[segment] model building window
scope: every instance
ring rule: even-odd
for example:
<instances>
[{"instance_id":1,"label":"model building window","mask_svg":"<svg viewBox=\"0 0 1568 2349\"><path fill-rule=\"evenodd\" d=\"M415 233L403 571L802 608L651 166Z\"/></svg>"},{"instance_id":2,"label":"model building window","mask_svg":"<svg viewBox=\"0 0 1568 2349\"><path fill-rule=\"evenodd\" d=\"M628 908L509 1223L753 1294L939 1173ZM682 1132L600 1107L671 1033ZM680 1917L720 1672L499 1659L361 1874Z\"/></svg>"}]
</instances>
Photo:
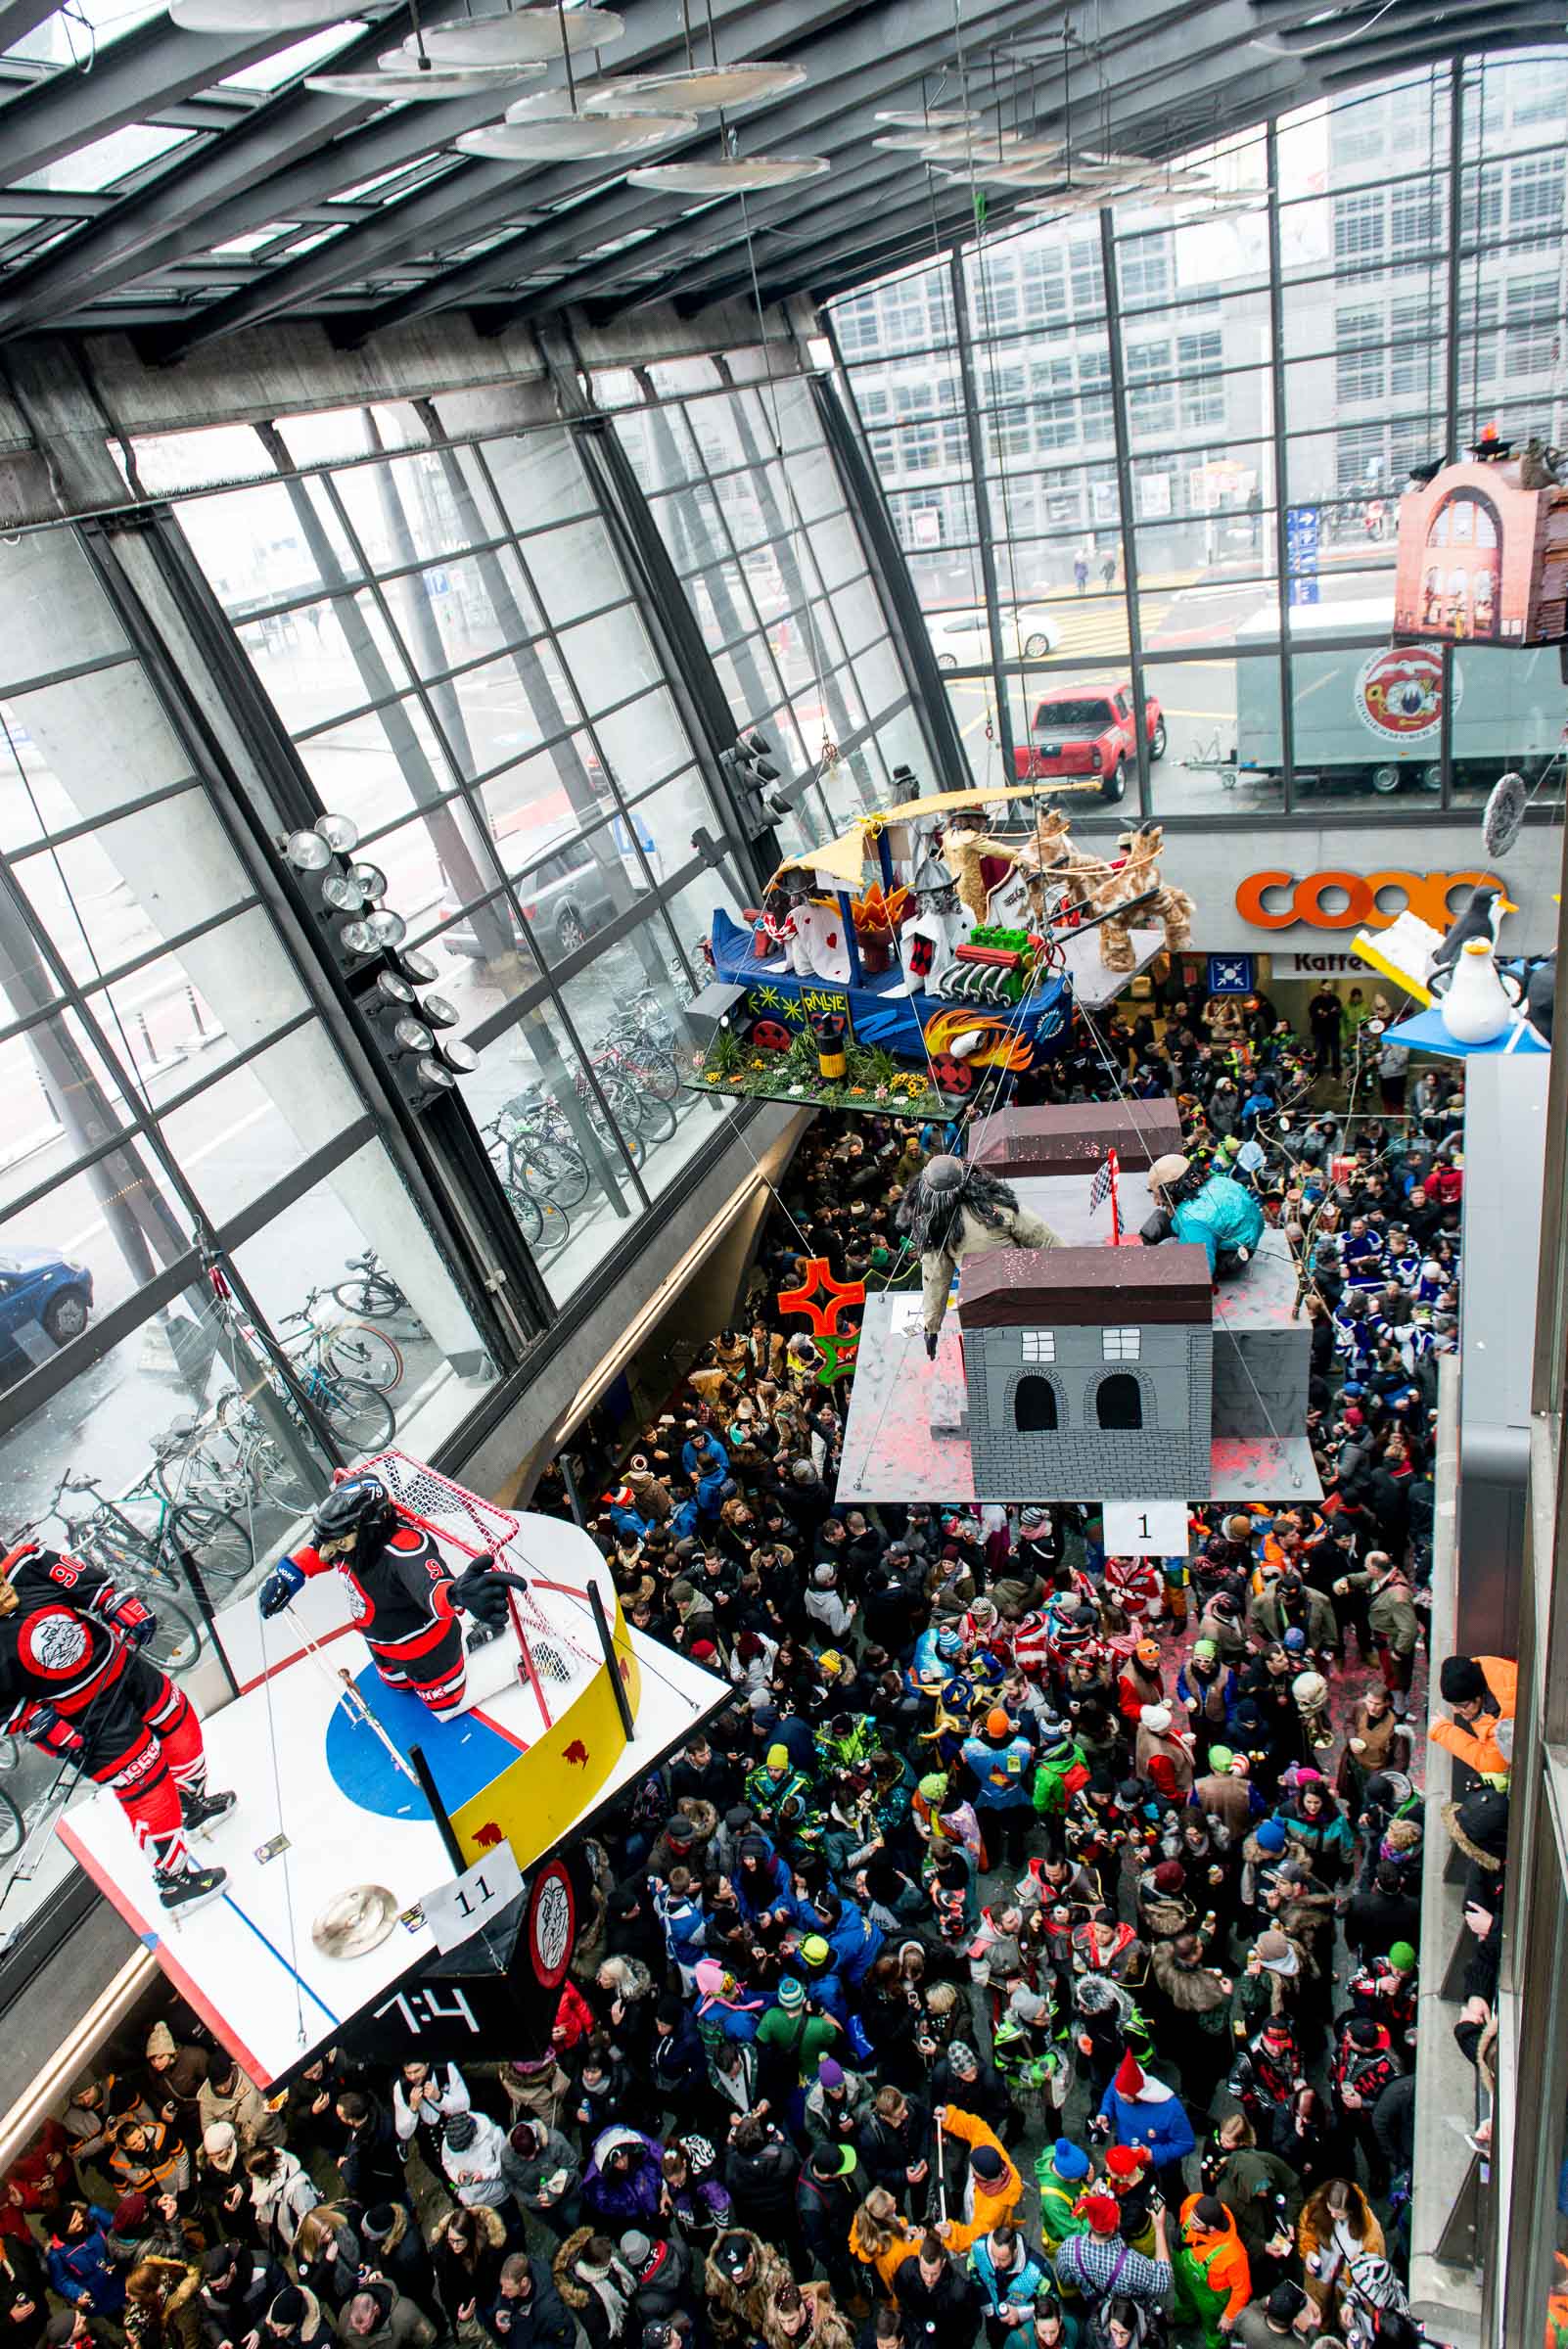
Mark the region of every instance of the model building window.
<instances>
[{"instance_id":1,"label":"model building window","mask_svg":"<svg viewBox=\"0 0 1568 2349\"><path fill-rule=\"evenodd\" d=\"M1103 1378L1099 1384L1096 1400L1097 1422L1101 1430L1120 1431L1141 1429L1143 1422L1141 1392L1137 1379L1130 1373L1118 1373Z\"/></svg>"},{"instance_id":2,"label":"model building window","mask_svg":"<svg viewBox=\"0 0 1568 2349\"><path fill-rule=\"evenodd\" d=\"M1059 1424L1057 1398L1053 1383L1047 1377L1026 1376L1019 1381L1014 1400L1015 1430L1020 1433L1036 1433L1056 1432Z\"/></svg>"},{"instance_id":3,"label":"model building window","mask_svg":"<svg viewBox=\"0 0 1568 2349\"><path fill-rule=\"evenodd\" d=\"M1140 1330L1136 1327L1105 1328L1102 1334L1102 1356L1106 1361L1136 1360L1140 1358Z\"/></svg>"},{"instance_id":4,"label":"model building window","mask_svg":"<svg viewBox=\"0 0 1568 2349\"><path fill-rule=\"evenodd\" d=\"M1056 1358L1055 1347L1055 1335L1053 1331L1027 1331L1022 1332L1022 1358L1025 1363L1053 1363Z\"/></svg>"}]
</instances>

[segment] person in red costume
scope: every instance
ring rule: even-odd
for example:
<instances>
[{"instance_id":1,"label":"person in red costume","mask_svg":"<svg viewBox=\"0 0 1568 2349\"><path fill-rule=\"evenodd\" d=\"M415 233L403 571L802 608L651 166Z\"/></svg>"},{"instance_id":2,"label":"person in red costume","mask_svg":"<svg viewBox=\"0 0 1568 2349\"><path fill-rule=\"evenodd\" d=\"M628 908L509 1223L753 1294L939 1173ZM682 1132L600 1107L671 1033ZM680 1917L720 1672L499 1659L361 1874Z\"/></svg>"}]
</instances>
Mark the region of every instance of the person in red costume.
<instances>
[{"instance_id":1,"label":"person in red costume","mask_svg":"<svg viewBox=\"0 0 1568 2349\"><path fill-rule=\"evenodd\" d=\"M438 1716L460 1710L466 1694L466 1656L459 1611L478 1618L468 1644L479 1645L505 1623L506 1593L491 1578L479 1600L472 1592L493 1561L484 1556L457 1576L432 1534L400 1513L378 1478L367 1474L345 1478L327 1494L314 1514L314 1543L285 1557L262 1584L257 1599L264 1618L280 1613L312 1576L335 1569L347 1587L354 1623L366 1639L381 1680L390 1687L417 1695Z\"/></svg>"},{"instance_id":2,"label":"person in red costume","mask_svg":"<svg viewBox=\"0 0 1568 2349\"><path fill-rule=\"evenodd\" d=\"M158 1666L138 1652L156 1632L156 1619L133 1589L117 1584L101 1568L27 1541L0 1559L0 1728L72 1762L82 1773L113 1788L153 1866L161 1906L172 1915L188 1911L221 1893L228 1879L222 1867L201 1867L188 1847L187 1835L213 1826L235 1807L234 1792L209 1793L200 1721L188 1700Z\"/></svg>"}]
</instances>

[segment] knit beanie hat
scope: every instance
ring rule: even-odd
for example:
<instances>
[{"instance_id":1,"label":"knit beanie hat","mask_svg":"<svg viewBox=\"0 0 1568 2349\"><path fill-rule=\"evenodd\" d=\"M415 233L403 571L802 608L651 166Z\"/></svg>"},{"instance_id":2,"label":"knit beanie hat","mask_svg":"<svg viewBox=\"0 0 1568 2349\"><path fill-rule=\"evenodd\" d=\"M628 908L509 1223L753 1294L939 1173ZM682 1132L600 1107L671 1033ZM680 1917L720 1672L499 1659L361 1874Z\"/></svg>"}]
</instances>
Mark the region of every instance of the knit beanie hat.
<instances>
[{"instance_id":1,"label":"knit beanie hat","mask_svg":"<svg viewBox=\"0 0 1568 2349\"><path fill-rule=\"evenodd\" d=\"M1264 1932L1255 1944L1255 1950L1261 1964L1272 1973L1288 1977L1299 1972L1299 1958L1285 1936L1276 1932Z\"/></svg>"},{"instance_id":2,"label":"knit beanie hat","mask_svg":"<svg viewBox=\"0 0 1568 2349\"><path fill-rule=\"evenodd\" d=\"M1256 1831L1256 1839L1261 1852L1277 1855L1285 1849L1287 1839L1284 1827L1275 1820L1268 1819L1260 1824Z\"/></svg>"},{"instance_id":3,"label":"knit beanie hat","mask_svg":"<svg viewBox=\"0 0 1568 2349\"><path fill-rule=\"evenodd\" d=\"M945 1799L947 1791L947 1779L940 1773L931 1773L918 1780L917 1791L926 1804L936 1804Z\"/></svg>"},{"instance_id":4,"label":"knit beanie hat","mask_svg":"<svg viewBox=\"0 0 1568 2349\"><path fill-rule=\"evenodd\" d=\"M368 2241L379 2244L389 2239L394 2232L402 2215L401 2206L383 2202L366 2211L361 2222L360 2231ZM449 2127L446 2133L450 2139Z\"/></svg>"},{"instance_id":5,"label":"knit beanie hat","mask_svg":"<svg viewBox=\"0 0 1568 2349\"><path fill-rule=\"evenodd\" d=\"M1164 1895L1179 1895L1185 1888L1185 1875L1178 1861L1161 1861L1153 1869L1152 1880L1155 1890Z\"/></svg>"},{"instance_id":6,"label":"knit beanie hat","mask_svg":"<svg viewBox=\"0 0 1568 2349\"><path fill-rule=\"evenodd\" d=\"M1233 1750L1223 1745L1214 1745L1210 1747L1209 1758L1211 1774L1225 1774L1231 1770L1234 1760Z\"/></svg>"},{"instance_id":7,"label":"knit beanie hat","mask_svg":"<svg viewBox=\"0 0 1568 2349\"><path fill-rule=\"evenodd\" d=\"M1049 2165L1058 2180L1066 2184L1075 2184L1089 2176L1090 2170L1089 2156L1070 2140L1064 2138L1057 2140L1051 2151Z\"/></svg>"},{"instance_id":8,"label":"knit beanie hat","mask_svg":"<svg viewBox=\"0 0 1568 2349\"><path fill-rule=\"evenodd\" d=\"M1124 2055L1113 2082L1115 2093L1121 2097L1134 2099L1140 2095L1145 2085L1145 2075L1131 2052L1128 2050Z\"/></svg>"},{"instance_id":9,"label":"knit beanie hat","mask_svg":"<svg viewBox=\"0 0 1568 2349\"><path fill-rule=\"evenodd\" d=\"M830 1946L826 1938L818 1934L806 1936L799 1946L799 1956L805 1965L814 1970L820 1970L829 1963L832 1954Z\"/></svg>"},{"instance_id":10,"label":"knit beanie hat","mask_svg":"<svg viewBox=\"0 0 1568 2349\"><path fill-rule=\"evenodd\" d=\"M153 2024L146 2043L145 2052L148 2058L173 2056L177 2053L176 2045L167 2022L161 2019Z\"/></svg>"},{"instance_id":11,"label":"knit beanie hat","mask_svg":"<svg viewBox=\"0 0 1568 2349\"><path fill-rule=\"evenodd\" d=\"M779 1771L788 1769L790 1765L790 1757L788 1747L781 1742L775 1742L768 1747L765 1759L766 1767L770 1770Z\"/></svg>"},{"instance_id":12,"label":"knit beanie hat","mask_svg":"<svg viewBox=\"0 0 1568 2349\"><path fill-rule=\"evenodd\" d=\"M472 2112L449 2115L443 2122L443 2132L445 2142L459 2152L468 2149L474 2142L478 2135L478 2124Z\"/></svg>"},{"instance_id":13,"label":"knit beanie hat","mask_svg":"<svg viewBox=\"0 0 1568 2349\"><path fill-rule=\"evenodd\" d=\"M1083 2195L1075 2206L1075 2214L1084 2217L1094 2231L1104 2234L1113 2233L1119 2228L1121 2221L1121 2209L1114 2196L1105 2193L1092 2192Z\"/></svg>"},{"instance_id":14,"label":"knit beanie hat","mask_svg":"<svg viewBox=\"0 0 1568 2349\"><path fill-rule=\"evenodd\" d=\"M1440 1688L1443 1699L1451 1704L1474 1701L1485 1696L1487 1685L1482 1668L1473 1657L1454 1655L1444 1660L1440 1673Z\"/></svg>"},{"instance_id":15,"label":"knit beanie hat","mask_svg":"<svg viewBox=\"0 0 1568 2349\"><path fill-rule=\"evenodd\" d=\"M818 2061L818 2078L824 2090L834 2091L844 2086L845 2074L843 2067L836 2058L824 2054Z\"/></svg>"},{"instance_id":16,"label":"knit beanie hat","mask_svg":"<svg viewBox=\"0 0 1568 2349\"><path fill-rule=\"evenodd\" d=\"M779 1982L776 1995L779 2006L787 2013L797 2012L805 2006L806 1995L804 1987L799 1980L792 1976L785 1976Z\"/></svg>"},{"instance_id":17,"label":"knit beanie hat","mask_svg":"<svg viewBox=\"0 0 1568 2349\"><path fill-rule=\"evenodd\" d=\"M1119 2144L1107 2147L1104 2166L1109 2178L1131 2185L1141 2176L1144 2167L1150 2157L1147 2148L1141 2145L1123 2146Z\"/></svg>"},{"instance_id":18,"label":"knit beanie hat","mask_svg":"<svg viewBox=\"0 0 1568 2349\"><path fill-rule=\"evenodd\" d=\"M238 2149L236 2133L231 2123L219 2120L209 2124L204 2132L203 2142L204 2152L213 2167L223 2170L232 2168L237 2157Z\"/></svg>"},{"instance_id":19,"label":"knit beanie hat","mask_svg":"<svg viewBox=\"0 0 1568 2349\"><path fill-rule=\"evenodd\" d=\"M1005 2173L1006 2164L1002 2155L992 2146L982 2143L975 2147L971 2155L971 2167L976 2177L987 2182L993 2182L1001 2179Z\"/></svg>"},{"instance_id":20,"label":"knit beanie hat","mask_svg":"<svg viewBox=\"0 0 1568 2349\"><path fill-rule=\"evenodd\" d=\"M307 2306L303 2291L295 2285L286 2284L274 2297L266 2312L268 2322L279 2326L292 2327L302 2324L306 2316Z\"/></svg>"},{"instance_id":21,"label":"knit beanie hat","mask_svg":"<svg viewBox=\"0 0 1568 2349\"><path fill-rule=\"evenodd\" d=\"M1140 1710L1140 1722L1151 1735L1163 1735L1172 1728L1173 1717L1170 1708L1162 1704L1144 1705Z\"/></svg>"},{"instance_id":22,"label":"knit beanie hat","mask_svg":"<svg viewBox=\"0 0 1568 2349\"><path fill-rule=\"evenodd\" d=\"M1046 2000L1028 1986L1022 1986L1011 1995L1010 2010L1017 2020L1026 2024L1032 2024L1039 2021L1047 2015L1048 2008Z\"/></svg>"},{"instance_id":23,"label":"knit beanie hat","mask_svg":"<svg viewBox=\"0 0 1568 2349\"><path fill-rule=\"evenodd\" d=\"M114 2233L122 2235L143 2226L147 2216L148 2200L146 2194L138 2191L126 2194L117 2202L113 2213L112 2228Z\"/></svg>"},{"instance_id":24,"label":"knit beanie hat","mask_svg":"<svg viewBox=\"0 0 1568 2349\"><path fill-rule=\"evenodd\" d=\"M1417 1965L1417 1955L1413 1947L1406 1941L1399 1941L1392 1945L1388 1953L1389 1963L1400 1973L1415 1972Z\"/></svg>"}]
</instances>

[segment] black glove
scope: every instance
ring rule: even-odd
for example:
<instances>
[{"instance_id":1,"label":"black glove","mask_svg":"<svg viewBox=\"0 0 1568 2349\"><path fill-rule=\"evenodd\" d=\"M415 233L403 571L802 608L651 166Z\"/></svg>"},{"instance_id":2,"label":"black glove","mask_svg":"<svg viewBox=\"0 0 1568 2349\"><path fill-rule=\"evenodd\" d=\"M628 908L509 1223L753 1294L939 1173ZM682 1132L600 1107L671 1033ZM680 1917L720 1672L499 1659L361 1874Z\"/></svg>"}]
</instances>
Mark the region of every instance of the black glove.
<instances>
[{"instance_id":1,"label":"black glove","mask_svg":"<svg viewBox=\"0 0 1568 2349\"><path fill-rule=\"evenodd\" d=\"M507 1587L491 1578L489 1570L494 1566L494 1558L487 1553L476 1558L453 1583L450 1596L454 1609L496 1631L504 1630L509 1616Z\"/></svg>"},{"instance_id":2,"label":"black glove","mask_svg":"<svg viewBox=\"0 0 1568 2349\"><path fill-rule=\"evenodd\" d=\"M940 1331L926 1331L925 1336L925 1349L929 1359L934 1361L937 1356Z\"/></svg>"}]
</instances>

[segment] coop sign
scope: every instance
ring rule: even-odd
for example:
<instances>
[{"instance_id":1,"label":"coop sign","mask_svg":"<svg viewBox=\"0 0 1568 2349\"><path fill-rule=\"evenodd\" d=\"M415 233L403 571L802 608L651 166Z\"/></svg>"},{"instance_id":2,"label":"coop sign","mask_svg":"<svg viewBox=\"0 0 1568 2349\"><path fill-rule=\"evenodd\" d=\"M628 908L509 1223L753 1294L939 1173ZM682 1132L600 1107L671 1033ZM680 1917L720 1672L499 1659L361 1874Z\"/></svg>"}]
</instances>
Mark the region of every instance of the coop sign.
<instances>
[{"instance_id":1,"label":"coop sign","mask_svg":"<svg viewBox=\"0 0 1568 2349\"><path fill-rule=\"evenodd\" d=\"M1243 920L1257 928L1277 932L1298 925L1328 931L1385 926L1407 909L1439 931L1446 930L1452 917L1451 898L1457 890L1485 884L1501 887L1496 875L1480 870L1415 872L1403 869L1382 869L1362 875L1344 869L1329 869L1298 877L1285 870L1269 869L1247 876L1236 888L1234 903Z\"/></svg>"}]
</instances>

